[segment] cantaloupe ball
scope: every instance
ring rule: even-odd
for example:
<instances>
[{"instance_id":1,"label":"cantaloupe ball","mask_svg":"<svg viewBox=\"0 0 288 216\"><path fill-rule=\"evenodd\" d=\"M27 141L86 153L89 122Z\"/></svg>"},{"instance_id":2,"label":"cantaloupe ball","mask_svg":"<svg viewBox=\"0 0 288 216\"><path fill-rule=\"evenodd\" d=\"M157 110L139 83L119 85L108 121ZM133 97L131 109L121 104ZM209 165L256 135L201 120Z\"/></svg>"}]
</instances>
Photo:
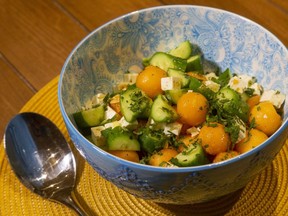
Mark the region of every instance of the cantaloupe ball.
<instances>
[{"instance_id":1,"label":"cantaloupe ball","mask_svg":"<svg viewBox=\"0 0 288 216\"><path fill-rule=\"evenodd\" d=\"M238 152L242 154L243 153L247 152L256 147L262 143L269 138L268 137L264 132L263 132L257 129L251 129L248 133L246 137L243 140L236 144L235 149Z\"/></svg>"},{"instance_id":2,"label":"cantaloupe ball","mask_svg":"<svg viewBox=\"0 0 288 216\"><path fill-rule=\"evenodd\" d=\"M158 152L154 154L150 157L149 164L153 166L160 166L165 162L167 162L178 154L178 153L175 149L169 148L165 148L167 149L163 149Z\"/></svg>"},{"instance_id":3,"label":"cantaloupe ball","mask_svg":"<svg viewBox=\"0 0 288 216\"><path fill-rule=\"evenodd\" d=\"M262 131L268 136L272 135L281 125L281 117L277 112L275 108L271 102L260 102L260 103L256 105L252 108L250 114L249 119L250 125L253 121L254 123L256 128Z\"/></svg>"},{"instance_id":4,"label":"cantaloupe ball","mask_svg":"<svg viewBox=\"0 0 288 216\"><path fill-rule=\"evenodd\" d=\"M208 100L201 94L196 92L187 92L180 97L177 103L177 113L178 113L180 117L180 121L190 126L198 126L204 122L205 121L209 106Z\"/></svg>"},{"instance_id":5,"label":"cantaloupe ball","mask_svg":"<svg viewBox=\"0 0 288 216\"><path fill-rule=\"evenodd\" d=\"M227 152L222 152L217 154L213 160L213 163L221 162L237 156L240 154L236 151L229 151Z\"/></svg>"},{"instance_id":6,"label":"cantaloupe ball","mask_svg":"<svg viewBox=\"0 0 288 216\"><path fill-rule=\"evenodd\" d=\"M139 74L136 79L136 86L142 90L144 92L151 98L155 98L158 94L162 94L163 92L161 88L161 79L167 76L165 71L155 66L149 65L141 72Z\"/></svg>"},{"instance_id":7,"label":"cantaloupe ball","mask_svg":"<svg viewBox=\"0 0 288 216\"><path fill-rule=\"evenodd\" d=\"M218 123L210 123L208 124L203 126L200 130L198 137L199 140L201 140L201 144L203 148L208 154L212 155L216 155L222 152L226 152L230 146L231 141L229 135L226 131L225 133L225 128L222 124Z\"/></svg>"}]
</instances>

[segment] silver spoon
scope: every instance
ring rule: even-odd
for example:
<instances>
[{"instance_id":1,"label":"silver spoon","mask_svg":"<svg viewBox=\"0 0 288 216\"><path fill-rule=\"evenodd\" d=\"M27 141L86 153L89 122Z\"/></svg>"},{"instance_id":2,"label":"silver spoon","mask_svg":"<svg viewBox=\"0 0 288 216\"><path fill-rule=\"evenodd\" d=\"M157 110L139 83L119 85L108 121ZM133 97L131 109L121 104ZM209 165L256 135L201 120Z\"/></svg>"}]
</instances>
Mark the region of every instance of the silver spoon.
<instances>
[{"instance_id":1,"label":"silver spoon","mask_svg":"<svg viewBox=\"0 0 288 216\"><path fill-rule=\"evenodd\" d=\"M4 137L4 145L10 164L16 175L23 184L33 192L43 197L53 201L61 203L75 210L80 215L89 215L80 205L73 191L76 180L76 164L74 156L68 144L59 129L49 120L45 117L35 113L28 112L16 115L7 126Z\"/></svg>"}]
</instances>

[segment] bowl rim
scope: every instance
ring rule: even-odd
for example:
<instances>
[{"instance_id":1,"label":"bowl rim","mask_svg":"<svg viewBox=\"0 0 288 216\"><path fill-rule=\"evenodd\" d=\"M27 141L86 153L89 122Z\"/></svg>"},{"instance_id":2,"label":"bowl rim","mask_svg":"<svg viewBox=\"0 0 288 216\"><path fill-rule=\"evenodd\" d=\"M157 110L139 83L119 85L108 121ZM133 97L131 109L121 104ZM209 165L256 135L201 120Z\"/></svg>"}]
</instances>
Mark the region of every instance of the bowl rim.
<instances>
[{"instance_id":1,"label":"bowl rim","mask_svg":"<svg viewBox=\"0 0 288 216\"><path fill-rule=\"evenodd\" d=\"M285 133L285 130L288 131L288 116L285 121L284 119L279 129L271 135L268 139L258 146L249 151L227 160L215 163L212 163L204 165L188 167L159 167L137 163L128 161L115 156L100 148L95 145L82 135L79 131L71 121L67 114L63 103L62 94L62 87L65 70L71 58L78 48L89 38L97 32L109 25L113 23L133 15L155 10L162 9L184 8L188 8L203 9L228 14L232 16L237 17L250 23L257 26L274 39L280 45L286 50L288 56L288 51L284 44L271 32L267 29L259 24L241 15L222 9L205 6L197 5L179 4L174 5L165 5L146 8L139 10L127 13L113 19L98 27L93 30L82 39L72 50L67 57L61 70L59 79L58 84L58 102L62 116L69 124L70 129L79 136L80 136L83 141L90 145L90 147L94 149L105 157L107 157L117 163L124 165L128 167L150 171L154 172L177 173L194 172L218 168L231 164L243 159L251 156L273 142L277 137L279 135ZM82 151L77 150L84 158L86 158ZM288 137L288 134L286 134L285 141ZM74 140L69 133L72 141Z\"/></svg>"}]
</instances>

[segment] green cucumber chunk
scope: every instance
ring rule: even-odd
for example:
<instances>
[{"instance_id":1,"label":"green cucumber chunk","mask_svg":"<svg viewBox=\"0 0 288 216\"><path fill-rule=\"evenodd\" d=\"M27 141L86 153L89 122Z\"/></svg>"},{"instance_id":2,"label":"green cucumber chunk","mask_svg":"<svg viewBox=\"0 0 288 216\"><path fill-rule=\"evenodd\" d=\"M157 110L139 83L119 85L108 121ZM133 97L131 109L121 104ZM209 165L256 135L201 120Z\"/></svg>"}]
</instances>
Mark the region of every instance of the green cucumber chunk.
<instances>
[{"instance_id":1,"label":"green cucumber chunk","mask_svg":"<svg viewBox=\"0 0 288 216\"><path fill-rule=\"evenodd\" d=\"M145 151L145 152L152 153L156 150L158 150L162 149L164 145L167 138L163 132L162 130L154 130L148 127L145 127L141 132L141 133L138 138L139 141L141 146L141 149Z\"/></svg>"},{"instance_id":2,"label":"green cucumber chunk","mask_svg":"<svg viewBox=\"0 0 288 216\"><path fill-rule=\"evenodd\" d=\"M249 107L247 103L242 99L240 94L234 90L227 86L223 88L216 94L216 104L223 117L228 118L233 117L233 115L237 115L240 119L246 122L248 121L249 111Z\"/></svg>"},{"instance_id":3,"label":"green cucumber chunk","mask_svg":"<svg viewBox=\"0 0 288 216\"><path fill-rule=\"evenodd\" d=\"M202 147L198 142L193 142L195 143L190 144L187 149L180 153L170 160L170 162L177 166L182 167L196 166L203 165L209 163L209 161Z\"/></svg>"},{"instance_id":4,"label":"green cucumber chunk","mask_svg":"<svg viewBox=\"0 0 288 216\"><path fill-rule=\"evenodd\" d=\"M171 68L169 68L167 72L168 76L171 77L175 77L180 78L181 82L181 87L184 88L188 86L190 81L190 76L188 75L184 72L183 71Z\"/></svg>"},{"instance_id":5,"label":"green cucumber chunk","mask_svg":"<svg viewBox=\"0 0 288 216\"><path fill-rule=\"evenodd\" d=\"M104 105L100 105L100 106L86 110L84 110L77 112L73 114L74 119L78 127L83 128L91 127L99 125L104 119L105 117L105 109Z\"/></svg>"},{"instance_id":6,"label":"green cucumber chunk","mask_svg":"<svg viewBox=\"0 0 288 216\"><path fill-rule=\"evenodd\" d=\"M223 88L219 91L217 95L217 99L222 100L228 100L228 102L230 101L234 101L236 102L240 100L240 95L236 91L229 87L225 87Z\"/></svg>"},{"instance_id":7,"label":"green cucumber chunk","mask_svg":"<svg viewBox=\"0 0 288 216\"><path fill-rule=\"evenodd\" d=\"M172 89L174 90L169 90L165 91L165 94L168 100L173 104L177 104L178 101L181 96L187 92L187 90L185 89Z\"/></svg>"},{"instance_id":8,"label":"green cucumber chunk","mask_svg":"<svg viewBox=\"0 0 288 216\"><path fill-rule=\"evenodd\" d=\"M149 116L151 107L152 105L152 99L151 99L140 90L142 89L137 88L135 84L128 86L128 88L120 94L120 106L121 112L127 122L132 122L136 120L138 118L144 118Z\"/></svg>"},{"instance_id":9,"label":"green cucumber chunk","mask_svg":"<svg viewBox=\"0 0 288 216\"><path fill-rule=\"evenodd\" d=\"M173 56L169 54L162 52L157 52L150 58L149 63L151 65L156 66L160 68L165 71L168 71L169 68L177 69L178 70L184 71L186 70L187 62L186 60L178 57Z\"/></svg>"},{"instance_id":10,"label":"green cucumber chunk","mask_svg":"<svg viewBox=\"0 0 288 216\"><path fill-rule=\"evenodd\" d=\"M173 49L168 52L169 54L174 56L177 57L185 59L187 59L191 56L192 52L192 45L189 41L185 41L181 43L177 46L177 47Z\"/></svg>"},{"instance_id":11,"label":"green cucumber chunk","mask_svg":"<svg viewBox=\"0 0 288 216\"><path fill-rule=\"evenodd\" d=\"M201 57L200 55L194 55L187 59L187 61L186 72L195 71L196 71L201 74L203 74L203 67Z\"/></svg>"},{"instance_id":12,"label":"green cucumber chunk","mask_svg":"<svg viewBox=\"0 0 288 216\"><path fill-rule=\"evenodd\" d=\"M178 115L176 111L169 103L167 99L164 95L158 95L154 101L152 105L150 117L156 122L160 122L158 123L164 122L168 123L173 122L178 118Z\"/></svg>"},{"instance_id":13,"label":"green cucumber chunk","mask_svg":"<svg viewBox=\"0 0 288 216\"><path fill-rule=\"evenodd\" d=\"M110 150L123 150L140 151L140 144L137 139L135 135L130 131L121 127L122 126L118 126L113 128L108 128L104 130L101 132L104 137L105 137L107 144L107 149Z\"/></svg>"}]
</instances>

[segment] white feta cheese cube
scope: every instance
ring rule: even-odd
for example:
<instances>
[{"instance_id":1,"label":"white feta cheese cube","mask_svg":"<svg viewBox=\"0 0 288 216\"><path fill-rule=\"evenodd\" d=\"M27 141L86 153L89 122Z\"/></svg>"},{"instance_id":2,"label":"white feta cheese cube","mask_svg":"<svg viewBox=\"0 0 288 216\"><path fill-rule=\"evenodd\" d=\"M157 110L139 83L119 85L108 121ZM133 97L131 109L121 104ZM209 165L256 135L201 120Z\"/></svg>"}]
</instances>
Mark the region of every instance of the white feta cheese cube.
<instances>
[{"instance_id":1,"label":"white feta cheese cube","mask_svg":"<svg viewBox=\"0 0 288 216\"><path fill-rule=\"evenodd\" d=\"M155 129L163 129L165 134L169 135L170 134L172 133L178 136L180 134L183 124L179 123L180 122L166 123L154 123L156 122L152 119L151 118L150 125Z\"/></svg>"},{"instance_id":2,"label":"white feta cheese cube","mask_svg":"<svg viewBox=\"0 0 288 216\"><path fill-rule=\"evenodd\" d=\"M193 137L199 134L200 130L200 128L198 127L192 127L190 129L189 127L186 131L189 135L190 133L192 138Z\"/></svg>"},{"instance_id":3,"label":"white feta cheese cube","mask_svg":"<svg viewBox=\"0 0 288 216\"><path fill-rule=\"evenodd\" d=\"M254 90L253 94L256 95L261 95L262 91L263 93L263 88L260 84L256 83L252 84L249 88L250 88Z\"/></svg>"},{"instance_id":4,"label":"white feta cheese cube","mask_svg":"<svg viewBox=\"0 0 288 216\"><path fill-rule=\"evenodd\" d=\"M150 123L151 127L153 124L153 128L158 129L163 129L165 134L170 134L172 133L176 135L179 135L181 131L183 124L182 124L178 122L168 123L169 124L165 123L154 123L156 122L152 119L151 119Z\"/></svg>"},{"instance_id":5,"label":"white feta cheese cube","mask_svg":"<svg viewBox=\"0 0 288 216\"><path fill-rule=\"evenodd\" d=\"M136 120L132 122L127 122L123 116L119 121L119 124L123 127L130 128L128 129L133 129L137 127L138 125L138 121Z\"/></svg>"},{"instance_id":6,"label":"white feta cheese cube","mask_svg":"<svg viewBox=\"0 0 288 216\"><path fill-rule=\"evenodd\" d=\"M115 121L113 122L106 123L104 126L105 128L106 129L111 127L112 128L119 126L121 126L121 125L119 121Z\"/></svg>"},{"instance_id":7,"label":"white feta cheese cube","mask_svg":"<svg viewBox=\"0 0 288 216\"><path fill-rule=\"evenodd\" d=\"M183 124L182 124L178 122L174 122L172 123L166 124L164 128L164 133L167 134L173 133L174 134L177 136L180 134Z\"/></svg>"},{"instance_id":8,"label":"white feta cheese cube","mask_svg":"<svg viewBox=\"0 0 288 216\"><path fill-rule=\"evenodd\" d=\"M220 88L220 84L217 83L210 80L205 80L207 81L203 81L204 85L206 86L214 92L218 92Z\"/></svg>"},{"instance_id":9,"label":"white feta cheese cube","mask_svg":"<svg viewBox=\"0 0 288 216\"><path fill-rule=\"evenodd\" d=\"M181 79L177 77L163 77L165 78L161 78L161 89L164 91L169 90L180 89L181 87Z\"/></svg>"},{"instance_id":10,"label":"white feta cheese cube","mask_svg":"<svg viewBox=\"0 0 288 216\"><path fill-rule=\"evenodd\" d=\"M214 73L212 72L207 74L204 76L208 79L206 80L212 80L214 78L218 79L217 75Z\"/></svg>"},{"instance_id":11,"label":"white feta cheese cube","mask_svg":"<svg viewBox=\"0 0 288 216\"><path fill-rule=\"evenodd\" d=\"M107 106L107 110L105 112L105 119L112 119L117 113L109 106Z\"/></svg>"},{"instance_id":12,"label":"white feta cheese cube","mask_svg":"<svg viewBox=\"0 0 288 216\"><path fill-rule=\"evenodd\" d=\"M250 87L255 81L253 78L253 77L246 75L238 75L240 76L235 76L231 78L228 84L229 87L242 94L246 88Z\"/></svg>"},{"instance_id":13,"label":"white feta cheese cube","mask_svg":"<svg viewBox=\"0 0 288 216\"><path fill-rule=\"evenodd\" d=\"M98 146L102 146L105 145L105 140L101 133L101 131L105 130L105 127L103 126L98 126L96 127L92 127L91 130L91 135L93 143Z\"/></svg>"},{"instance_id":14,"label":"white feta cheese cube","mask_svg":"<svg viewBox=\"0 0 288 216\"><path fill-rule=\"evenodd\" d=\"M260 98L260 102L268 101L272 103L276 108L280 108L284 102L285 100L285 95L280 93L279 91L271 90L266 90L268 91L264 91Z\"/></svg>"}]
</instances>

